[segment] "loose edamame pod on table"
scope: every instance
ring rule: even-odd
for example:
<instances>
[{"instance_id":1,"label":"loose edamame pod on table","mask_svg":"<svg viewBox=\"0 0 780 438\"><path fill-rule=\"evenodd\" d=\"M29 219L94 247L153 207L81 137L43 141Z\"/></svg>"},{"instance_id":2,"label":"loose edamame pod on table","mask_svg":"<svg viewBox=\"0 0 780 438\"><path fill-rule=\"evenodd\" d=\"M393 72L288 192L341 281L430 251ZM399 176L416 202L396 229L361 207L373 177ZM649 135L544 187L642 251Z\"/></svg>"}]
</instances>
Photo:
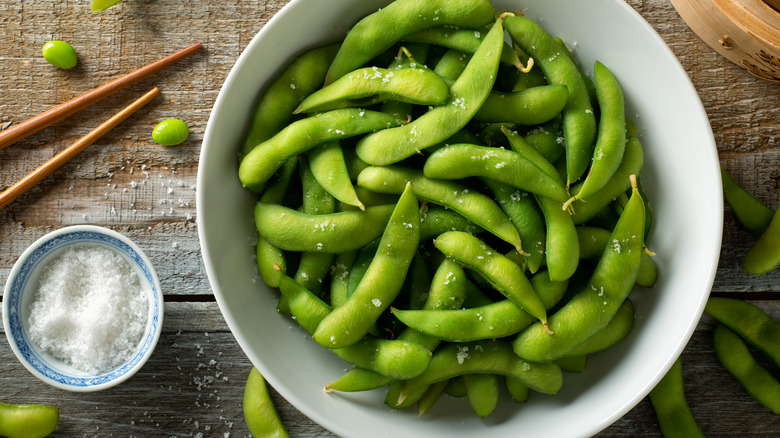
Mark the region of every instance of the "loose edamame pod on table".
<instances>
[{"instance_id":1,"label":"loose edamame pod on table","mask_svg":"<svg viewBox=\"0 0 780 438\"><path fill-rule=\"evenodd\" d=\"M0 436L4 436L10 438L42 438L49 435L55 431L59 421L59 408L54 406L23 404L9 404L0 402Z\"/></svg>"},{"instance_id":2,"label":"loose edamame pod on table","mask_svg":"<svg viewBox=\"0 0 780 438\"><path fill-rule=\"evenodd\" d=\"M712 316L721 323L728 327L768 357L780 369L780 325L759 308L752 304L742 300L718 297L710 297L705 307L705 312Z\"/></svg>"},{"instance_id":3,"label":"loose edamame pod on table","mask_svg":"<svg viewBox=\"0 0 780 438\"><path fill-rule=\"evenodd\" d=\"M360 67L371 60L405 36L433 26L454 26L478 28L488 24L494 18L494 9L489 0L477 0L465 2L454 0L430 0L423 2L415 0L396 0L384 8L363 18L350 29L328 71L325 82L329 84L348 73Z\"/></svg>"},{"instance_id":4,"label":"loose edamame pod on table","mask_svg":"<svg viewBox=\"0 0 780 438\"><path fill-rule=\"evenodd\" d=\"M478 110L491 90L497 74L504 33L501 19L498 19L463 72L451 86L448 100L444 104L432 108L416 119L405 125L375 132L362 138L356 145L356 152L363 161L376 165L386 165L395 163L411 156L420 151L446 140L466 125ZM425 2L425 6L437 2Z\"/></svg>"},{"instance_id":5,"label":"loose edamame pod on table","mask_svg":"<svg viewBox=\"0 0 780 438\"><path fill-rule=\"evenodd\" d=\"M678 358L667 373L649 394L649 398L656 413L661 431L665 438L704 438L705 436L692 414L685 397L684 391L681 359Z\"/></svg>"},{"instance_id":6,"label":"loose edamame pod on table","mask_svg":"<svg viewBox=\"0 0 780 438\"><path fill-rule=\"evenodd\" d=\"M245 386L242 405L245 422L251 434L256 437L281 438L288 438L289 436L277 412L270 395L264 378L257 369L253 367L247 379Z\"/></svg>"},{"instance_id":7,"label":"loose edamame pod on table","mask_svg":"<svg viewBox=\"0 0 780 438\"><path fill-rule=\"evenodd\" d=\"M774 212L772 220L767 228L745 255L742 266L745 271L751 274L757 275L764 274L774 269L780 265L780 207Z\"/></svg>"},{"instance_id":8,"label":"loose edamame pod on table","mask_svg":"<svg viewBox=\"0 0 780 438\"><path fill-rule=\"evenodd\" d=\"M729 372L734 375L753 398L776 414L780 414L780 382L754 359L747 347L739 336L720 323L715 329L713 339L715 350L720 361Z\"/></svg>"},{"instance_id":9,"label":"loose edamame pod on table","mask_svg":"<svg viewBox=\"0 0 780 438\"><path fill-rule=\"evenodd\" d=\"M586 86L576 65L561 49L555 40L544 28L534 21L524 16L512 16L503 20L511 38L524 52L533 57L551 84L565 84L568 89L568 101L563 110L563 126L566 150L567 186L578 180L584 173L590 161L596 136L597 124Z\"/></svg>"},{"instance_id":10,"label":"loose edamame pod on table","mask_svg":"<svg viewBox=\"0 0 780 438\"><path fill-rule=\"evenodd\" d=\"M644 205L633 178L633 193L612 233L611 243L605 250L585 287L559 310L548 318L549 328L555 335L548 335L540 323L536 323L518 335L513 341L514 352L519 356L531 361L544 361L558 359L587 340L604 328L614 316L632 289L639 271L639 266L644 245L643 233L644 229Z\"/></svg>"},{"instance_id":11,"label":"loose edamame pod on table","mask_svg":"<svg viewBox=\"0 0 780 438\"><path fill-rule=\"evenodd\" d=\"M723 166L720 166L725 200L732 209L737 219L744 228L756 236L760 236L768 227L772 219L774 212L770 208L747 192L743 187L739 185Z\"/></svg>"}]
</instances>

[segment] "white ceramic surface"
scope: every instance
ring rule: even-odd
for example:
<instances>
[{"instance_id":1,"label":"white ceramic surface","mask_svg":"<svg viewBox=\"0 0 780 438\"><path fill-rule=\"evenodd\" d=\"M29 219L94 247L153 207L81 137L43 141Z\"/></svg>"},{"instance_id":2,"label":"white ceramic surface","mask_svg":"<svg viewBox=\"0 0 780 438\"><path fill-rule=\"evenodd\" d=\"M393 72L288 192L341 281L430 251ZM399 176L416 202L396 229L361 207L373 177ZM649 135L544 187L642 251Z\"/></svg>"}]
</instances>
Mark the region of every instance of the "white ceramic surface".
<instances>
[{"instance_id":1,"label":"white ceramic surface","mask_svg":"<svg viewBox=\"0 0 780 438\"><path fill-rule=\"evenodd\" d=\"M203 140L198 177L198 224L205 266L219 306L239 344L273 387L302 412L336 434L347 437L518 436L572 437L593 435L620 418L649 392L684 348L701 316L717 268L722 228L722 196L716 149L708 120L696 92L682 67L664 42L640 16L621 0L495 0L498 10L527 9L527 15L567 42L589 75L595 60L603 62L614 72L624 88L628 116L638 125L646 156L641 179L654 208L655 224L648 247L657 252L659 279L653 290L633 290L631 297L636 309L636 324L628 338L613 349L591 356L585 374L565 374L563 389L556 396L532 394L529 402L521 406L504 397L490 417L481 421L462 399L445 398L419 419L415 410L396 412L383 405L384 390L356 394L326 393L321 389L350 367L317 345L291 321L275 311L276 294L268 290L256 272L252 243L255 239L252 210L254 198L240 186L237 176L237 155L260 92L290 59L305 49L338 39L361 17L387 4L388 0L293 0L261 29L238 60L218 96Z\"/></svg>"},{"instance_id":2,"label":"white ceramic surface","mask_svg":"<svg viewBox=\"0 0 780 438\"><path fill-rule=\"evenodd\" d=\"M140 248L125 236L110 229L89 225L78 225L63 228L47 234L36 241L20 256L10 273L5 286L2 305L3 324L6 335L14 353L24 366L37 378L57 388L78 392L88 392L102 390L116 385L126 380L141 368L153 352L161 332L163 319L163 296L157 275L152 264ZM148 319L145 332L134 354L122 364L111 370L95 375L86 373L54 357L30 341L28 332L30 307L38 287L41 268L70 246L85 247L106 247L123 256L137 274L149 301Z\"/></svg>"}]
</instances>

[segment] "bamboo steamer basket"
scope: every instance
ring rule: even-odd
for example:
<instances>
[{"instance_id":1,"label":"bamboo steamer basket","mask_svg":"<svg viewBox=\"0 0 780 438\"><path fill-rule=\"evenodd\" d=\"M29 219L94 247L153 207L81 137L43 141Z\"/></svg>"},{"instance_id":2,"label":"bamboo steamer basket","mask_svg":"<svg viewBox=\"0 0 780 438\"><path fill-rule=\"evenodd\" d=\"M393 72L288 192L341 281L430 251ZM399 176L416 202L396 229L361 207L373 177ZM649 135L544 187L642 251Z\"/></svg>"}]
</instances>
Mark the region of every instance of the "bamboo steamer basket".
<instances>
[{"instance_id":1,"label":"bamboo steamer basket","mask_svg":"<svg viewBox=\"0 0 780 438\"><path fill-rule=\"evenodd\" d=\"M771 82L780 83L780 0L671 0L672 4L686 23L701 39L726 58L745 69L754 76Z\"/></svg>"}]
</instances>

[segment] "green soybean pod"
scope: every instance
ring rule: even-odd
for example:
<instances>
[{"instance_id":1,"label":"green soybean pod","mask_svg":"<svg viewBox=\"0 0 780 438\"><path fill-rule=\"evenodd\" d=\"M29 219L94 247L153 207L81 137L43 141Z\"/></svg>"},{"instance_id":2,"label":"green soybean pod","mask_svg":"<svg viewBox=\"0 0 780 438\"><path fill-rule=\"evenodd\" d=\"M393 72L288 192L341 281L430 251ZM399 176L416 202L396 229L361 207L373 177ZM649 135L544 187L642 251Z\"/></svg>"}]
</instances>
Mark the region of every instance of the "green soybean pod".
<instances>
[{"instance_id":1,"label":"green soybean pod","mask_svg":"<svg viewBox=\"0 0 780 438\"><path fill-rule=\"evenodd\" d=\"M621 163L614 175L602 189L590 196L587 202L578 199L571 204L574 213L573 218L575 225L580 225L594 218L617 197L631 189L630 179L630 175L638 175L643 165L644 157L641 142L635 137L631 137L626 144L626 149ZM570 193L575 196L578 193L581 183L570 188Z\"/></svg>"},{"instance_id":2,"label":"green soybean pod","mask_svg":"<svg viewBox=\"0 0 780 438\"><path fill-rule=\"evenodd\" d=\"M319 88L323 84L327 70L341 44L331 44L326 46L312 49L296 57L279 75L269 86L260 99L255 110L249 130L241 151L241 157L245 156L259 144L269 139L286 126L293 118L293 111L305 97Z\"/></svg>"},{"instance_id":3,"label":"green soybean pod","mask_svg":"<svg viewBox=\"0 0 780 438\"><path fill-rule=\"evenodd\" d=\"M561 209L558 202L543 196L534 196L545 218L546 234L545 252L547 268L553 281L564 281L573 275L579 264L579 241L572 215Z\"/></svg>"},{"instance_id":4,"label":"green soybean pod","mask_svg":"<svg viewBox=\"0 0 780 438\"><path fill-rule=\"evenodd\" d=\"M503 27L500 18L490 31L458 79L451 85L447 103L432 108L416 119L402 126L376 132L365 136L356 144L356 152L363 161L376 165L386 165L395 163L411 156L424 149L435 145L449 138L464 127L472 118L487 97L496 78L503 39Z\"/></svg>"},{"instance_id":5,"label":"green soybean pod","mask_svg":"<svg viewBox=\"0 0 780 438\"><path fill-rule=\"evenodd\" d=\"M705 307L706 312L738 334L774 362L775 366L780 367L780 325L759 308L751 303L741 300L717 297L710 297Z\"/></svg>"},{"instance_id":6,"label":"green soybean pod","mask_svg":"<svg viewBox=\"0 0 780 438\"><path fill-rule=\"evenodd\" d=\"M257 437L282 438L288 438L289 436L277 412L270 395L264 378L257 369L253 367L247 379L245 386L242 405L245 422L251 434Z\"/></svg>"},{"instance_id":7,"label":"green soybean pod","mask_svg":"<svg viewBox=\"0 0 780 438\"><path fill-rule=\"evenodd\" d=\"M326 112L293 122L267 140L259 144L247 154L241 162L239 168L239 178L244 186L255 192L259 191L268 179L287 158L307 151L320 144L390 127L400 124L400 121L391 115L379 112L353 108L345 108Z\"/></svg>"},{"instance_id":8,"label":"green soybean pod","mask_svg":"<svg viewBox=\"0 0 780 438\"><path fill-rule=\"evenodd\" d=\"M358 185L382 193L401 193L407 182L411 182L413 190L419 198L453 210L487 231L522 251L522 244L517 230L503 211L491 198L470 188L466 185L451 181L438 180L425 177L421 171L399 166L373 166L363 170L358 177Z\"/></svg>"},{"instance_id":9,"label":"green soybean pod","mask_svg":"<svg viewBox=\"0 0 780 438\"><path fill-rule=\"evenodd\" d=\"M536 322L518 335L512 342L515 353L519 356L532 361L545 361L557 359L589 339L605 327L614 316L632 289L638 274L641 256L643 252L644 204L633 180L633 193L612 233L611 242L607 247L584 288L579 292L565 305L548 319L549 329ZM552 330L555 335L549 335L546 330Z\"/></svg>"},{"instance_id":10,"label":"green soybean pod","mask_svg":"<svg viewBox=\"0 0 780 438\"><path fill-rule=\"evenodd\" d=\"M623 92L619 83L610 70L603 64L596 61L594 69L595 87L600 110L600 114L597 137L591 166L577 194L572 197L571 202L575 199L586 199L604 187L620 165L625 150L626 140L625 107Z\"/></svg>"},{"instance_id":11,"label":"green soybean pod","mask_svg":"<svg viewBox=\"0 0 780 438\"><path fill-rule=\"evenodd\" d=\"M514 151L504 149L466 144L451 144L437 150L429 156L425 163L423 172L426 177L434 179L460 179L475 176L492 179L532 193L542 195L563 203L569 198L567 190L557 177L550 175L537 166L534 162Z\"/></svg>"},{"instance_id":12,"label":"green soybean pod","mask_svg":"<svg viewBox=\"0 0 780 438\"><path fill-rule=\"evenodd\" d=\"M489 122L499 122L514 123L522 125L537 125L550 121L560 113L568 101L568 88L560 83L555 85L547 85L530 88L520 91L508 93L495 91L491 92L483 104L474 116L474 121Z\"/></svg>"},{"instance_id":13,"label":"green soybean pod","mask_svg":"<svg viewBox=\"0 0 780 438\"><path fill-rule=\"evenodd\" d=\"M334 390L342 392L358 392L371 390L380 388L389 384L395 381L393 378L371 371L360 368L353 368L342 375L331 383L327 384L324 388L326 392L330 392Z\"/></svg>"},{"instance_id":14,"label":"green soybean pod","mask_svg":"<svg viewBox=\"0 0 780 438\"><path fill-rule=\"evenodd\" d=\"M470 405L476 414L482 418L484 418L494 411L497 405L499 396L499 388L497 376L490 374L465 374L463 378L466 389L466 396Z\"/></svg>"},{"instance_id":15,"label":"green soybean pod","mask_svg":"<svg viewBox=\"0 0 780 438\"><path fill-rule=\"evenodd\" d=\"M363 278L376 254L380 241L379 237L361 248L358 252L352 267L350 270L347 281L347 298L351 295L360 283Z\"/></svg>"},{"instance_id":16,"label":"green soybean pod","mask_svg":"<svg viewBox=\"0 0 780 438\"><path fill-rule=\"evenodd\" d=\"M474 54L485 37L486 32L478 29L458 28L449 26L443 27L433 27L405 36L402 40L413 42L435 45L472 55ZM525 68L512 48L505 44L501 54L501 62L519 69Z\"/></svg>"},{"instance_id":17,"label":"green soybean pod","mask_svg":"<svg viewBox=\"0 0 780 438\"><path fill-rule=\"evenodd\" d=\"M514 187L483 177L483 182L493 194L495 199L517 229L523 244L523 249L528 255L524 256L524 262L527 268L532 274L538 271L544 260L545 255L546 230L544 217L532 195Z\"/></svg>"},{"instance_id":18,"label":"green soybean pod","mask_svg":"<svg viewBox=\"0 0 780 438\"><path fill-rule=\"evenodd\" d=\"M9 404L0 402L0 435L10 438L42 438L49 435L54 432L59 421L59 408L54 406L23 404Z\"/></svg>"},{"instance_id":19,"label":"green soybean pod","mask_svg":"<svg viewBox=\"0 0 780 438\"><path fill-rule=\"evenodd\" d=\"M575 373L583 373L587 364L587 357L584 355L574 355L568 354L564 356L553 361L558 364L564 372Z\"/></svg>"},{"instance_id":20,"label":"green soybean pod","mask_svg":"<svg viewBox=\"0 0 780 438\"><path fill-rule=\"evenodd\" d=\"M586 341L570 351L566 356L584 356L604 350L611 347L619 342L627 336L633 326L634 320L634 310L632 302L627 299L620 307L613 318L602 330Z\"/></svg>"},{"instance_id":21,"label":"green soybean pod","mask_svg":"<svg viewBox=\"0 0 780 438\"><path fill-rule=\"evenodd\" d=\"M772 220L767 228L751 248L747 252L743 261L742 268L747 272L754 275L761 275L773 270L780 264L780 208L773 215Z\"/></svg>"},{"instance_id":22,"label":"green soybean pod","mask_svg":"<svg viewBox=\"0 0 780 438\"><path fill-rule=\"evenodd\" d=\"M449 381L445 380L445 381L438 382L428 387L428 388L418 402L418 415L420 416L424 414L430 410L430 409L445 391L445 390Z\"/></svg>"},{"instance_id":23,"label":"green soybean pod","mask_svg":"<svg viewBox=\"0 0 780 438\"><path fill-rule=\"evenodd\" d=\"M780 414L780 382L754 359L747 347L739 336L722 324L718 324L715 329L713 339L715 350L720 361L724 366L743 386L753 398L776 414Z\"/></svg>"},{"instance_id":24,"label":"green soybean pod","mask_svg":"<svg viewBox=\"0 0 780 438\"><path fill-rule=\"evenodd\" d=\"M473 234L478 234L484 231L483 229L453 210L441 207L429 206L421 212L420 238L421 242L434 238L447 231L464 231Z\"/></svg>"},{"instance_id":25,"label":"green soybean pod","mask_svg":"<svg viewBox=\"0 0 780 438\"><path fill-rule=\"evenodd\" d=\"M699 437L704 438L705 436L692 414L685 398L683 382L681 358L678 358L667 373L649 394L649 398L655 411L662 434L667 438L694 438Z\"/></svg>"},{"instance_id":26,"label":"green soybean pod","mask_svg":"<svg viewBox=\"0 0 780 438\"><path fill-rule=\"evenodd\" d=\"M365 209L365 205L360 200L350 179L342 148L339 142L333 141L318 146L310 150L308 154L311 172L319 184L332 196L340 202L360 208L361 210Z\"/></svg>"},{"instance_id":27,"label":"green soybean pod","mask_svg":"<svg viewBox=\"0 0 780 438\"><path fill-rule=\"evenodd\" d=\"M500 338L516 334L534 322L536 318L516 306L512 301L507 299L470 308L444 309L402 310L392 309L393 313L398 319L409 327L429 336L451 342L466 342L487 339ZM545 271L541 271L530 279L532 285L547 310L557 304L564 295L568 282L552 282Z\"/></svg>"},{"instance_id":28,"label":"green soybean pod","mask_svg":"<svg viewBox=\"0 0 780 438\"><path fill-rule=\"evenodd\" d=\"M767 228L772 220L774 212L763 203L754 197L736 182L723 166L720 166L725 200L732 209L737 219L744 228L756 236L760 236Z\"/></svg>"},{"instance_id":29,"label":"green soybean pod","mask_svg":"<svg viewBox=\"0 0 780 438\"><path fill-rule=\"evenodd\" d=\"M524 403L528 400L530 393L530 389L524 384L519 380L509 376L505 376L505 384L511 398L515 401L519 403Z\"/></svg>"},{"instance_id":30,"label":"green soybean pod","mask_svg":"<svg viewBox=\"0 0 780 438\"><path fill-rule=\"evenodd\" d=\"M255 223L260 235L273 245L285 251L338 253L358 249L380 236L393 210L393 205L369 207L364 211L359 210L319 215L310 215L275 204L258 202L255 208Z\"/></svg>"},{"instance_id":31,"label":"green soybean pod","mask_svg":"<svg viewBox=\"0 0 780 438\"><path fill-rule=\"evenodd\" d=\"M46 43L42 48L42 54L44 58L49 64L62 69L70 69L76 66L78 58L74 48L67 42L55 40Z\"/></svg>"},{"instance_id":32,"label":"green soybean pod","mask_svg":"<svg viewBox=\"0 0 780 438\"><path fill-rule=\"evenodd\" d=\"M421 373L427 366L431 357L431 353L419 345L409 342L377 338L371 335L366 335L357 342L348 347L329 350L341 359L357 367L396 379L409 379ZM298 324L310 335L314 333L317 327L332 311L331 307L287 276L282 276L280 283L280 290Z\"/></svg>"},{"instance_id":33,"label":"green soybean pod","mask_svg":"<svg viewBox=\"0 0 780 438\"><path fill-rule=\"evenodd\" d=\"M578 226L576 229L578 237L580 252L580 259L596 259L600 257L610 241L611 231L601 228L590 226ZM657 279L658 275L657 268L652 257L647 252L643 252L640 263L640 270L637 279L636 284L644 287L653 287Z\"/></svg>"},{"instance_id":34,"label":"green soybean pod","mask_svg":"<svg viewBox=\"0 0 780 438\"><path fill-rule=\"evenodd\" d=\"M348 283L349 273L354 263L358 253L357 249L351 251L343 252L336 255L331 273L330 288L330 305L335 308L344 303L348 296Z\"/></svg>"},{"instance_id":35,"label":"green soybean pod","mask_svg":"<svg viewBox=\"0 0 780 438\"><path fill-rule=\"evenodd\" d=\"M563 84L567 86L569 94L567 103L563 110L563 128L566 139L566 155L567 185L571 185L583 175L590 161L596 136L597 124L586 86L576 65L561 49L557 43L542 26L525 16L514 16L505 18L505 25L512 40L526 53L533 57L544 73L550 84Z\"/></svg>"},{"instance_id":36,"label":"green soybean pod","mask_svg":"<svg viewBox=\"0 0 780 438\"><path fill-rule=\"evenodd\" d=\"M502 126L501 131L508 141L511 148L517 153L535 165L549 176L558 181L563 185L563 179L560 173L553 163L546 158L541 152L530 144L520 135L506 126Z\"/></svg>"},{"instance_id":37,"label":"green soybean pod","mask_svg":"<svg viewBox=\"0 0 780 438\"><path fill-rule=\"evenodd\" d=\"M448 49L441 57L434 67L434 72L438 74L451 83L453 83L462 74L471 58L471 55L454 49Z\"/></svg>"},{"instance_id":38,"label":"green soybean pod","mask_svg":"<svg viewBox=\"0 0 780 438\"><path fill-rule=\"evenodd\" d=\"M411 184L407 184L404 191L395 207L380 241L376 255L357 288L344 303L323 319L312 336L317 343L328 348L342 348L353 344L362 338L374 324L384 310L388 308L400 291L419 242L419 206L415 194L411 188Z\"/></svg>"},{"instance_id":39,"label":"green soybean pod","mask_svg":"<svg viewBox=\"0 0 780 438\"><path fill-rule=\"evenodd\" d=\"M419 389L441 381L468 374L491 374L509 376L516 378L533 390L546 394L553 394L558 392L562 385L562 374L560 368L555 364L550 362L542 363L526 361L513 353L511 346L506 340L499 339L462 343L448 344L437 349L424 372L413 378L406 380L401 395L401 400Z\"/></svg>"},{"instance_id":40,"label":"green soybean pod","mask_svg":"<svg viewBox=\"0 0 780 438\"><path fill-rule=\"evenodd\" d=\"M308 113L324 111L347 106L359 106L360 99L370 98L373 103L389 100L419 105L439 105L445 102L449 93L449 87L440 76L432 71L421 68L403 68L391 70L374 66L356 70L340 78L310 95L295 109L294 113Z\"/></svg>"},{"instance_id":41,"label":"green soybean pod","mask_svg":"<svg viewBox=\"0 0 780 438\"><path fill-rule=\"evenodd\" d=\"M367 63L405 36L432 26L454 26L479 28L493 20L494 12L492 4L487 0L479 0L466 2L449 0L431 0L422 3L416 0L396 0L384 8L363 18L350 29L328 71L325 82L328 85L337 79Z\"/></svg>"},{"instance_id":42,"label":"green soybean pod","mask_svg":"<svg viewBox=\"0 0 780 438\"><path fill-rule=\"evenodd\" d=\"M161 145L168 146L173 146L183 143L188 138L189 132L189 128L186 123L179 119L171 118L162 121L156 125L152 132L152 137L155 142Z\"/></svg>"},{"instance_id":43,"label":"green soybean pod","mask_svg":"<svg viewBox=\"0 0 780 438\"><path fill-rule=\"evenodd\" d=\"M561 134L559 128L560 124L557 119L532 129L525 134L524 139L527 143L539 151L545 159L551 163L556 163L565 154L564 142L564 138Z\"/></svg>"},{"instance_id":44,"label":"green soybean pod","mask_svg":"<svg viewBox=\"0 0 780 438\"><path fill-rule=\"evenodd\" d=\"M287 263L286 258L283 251L269 242L258 233L258 240L256 248L256 255L258 270L261 277L266 284L271 287L278 287L281 274L286 273ZM292 176L297 168L298 164L298 160L295 156L286 161L278 172L275 180L266 189L260 199L260 202L280 204L285 198L288 192ZM281 270L276 270L277 266Z\"/></svg>"},{"instance_id":45,"label":"green soybean pod","mask_svg":"<svg viewBox=\"0 0 780 438\"><path fill-rule=\"evenodd\" d=\"M530 282L518 265L509 259L470 234L457 231L451 231L442 234L434 240L434 245L444 254L476 271L515 305L539 320L546 328L547 320L546 309Z\"/></svg>"}]
</instances>

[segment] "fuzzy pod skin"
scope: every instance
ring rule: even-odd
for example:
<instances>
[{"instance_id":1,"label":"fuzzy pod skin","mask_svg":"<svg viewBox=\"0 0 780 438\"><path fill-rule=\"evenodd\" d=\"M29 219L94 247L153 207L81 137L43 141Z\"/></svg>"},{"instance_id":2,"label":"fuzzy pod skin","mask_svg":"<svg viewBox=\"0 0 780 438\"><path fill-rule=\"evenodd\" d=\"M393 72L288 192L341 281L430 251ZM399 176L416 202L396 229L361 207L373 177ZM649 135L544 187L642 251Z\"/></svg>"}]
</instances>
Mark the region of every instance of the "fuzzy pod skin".
<instances>
[{"instance_id":1,"label":"fuzzy pod skin","mask_svg":"<svg viewBox=\"0 0 780 438\"><path fill-rule=\"evenodd\" d=\"M394 205L387 205L368 207L364 212L359 210L319 215L310 215L275 204L259 202L255 208L255 221L259 234L272 245L285 251L338 253L361 248L381 235L392 213Z\"/></svg>"},{"instance_id":2,"label":"fuzzy pod skin","mask_svg":"<svg viewBox=\"0 0 780 438\"><path fill-rule=\"evenodd\" d=\"M362 138L356 145L356 152L363 161L375 165L387 165L396 163L415 154L420 151L446 140L461 129L469 122L488 96L496 77L503 43L503 28L500 18L490 31L481 45L457 80L451 85L448 100L444 104L432 108L416 119L402 126L373 133Z\"/></svg>"},{"instance_id":3,"label":"fuzzy pod skin","mask_svg":"<svg viewBox=\"0 0 780 438\"><path fill-rule=\"evenodd\" d=\"M512 342L515 353L519 356L532 361L546 361L558 359L589 339L604 328L614 316L634 286L638 272L644 245L644 203L634 183L632 195L613 231L610 242L584 288L579 292L565 305L548 319L550 335L539 323L535 323L516 337Z\"/></svg>"},{"instance_id":4,"label":"fuzzy pod skin","mask_svg":"<svg viewBox=\"0 0 780 438\"><path fill-rule=\"evenodd\" d=\"M323 319L312 336L317 343L328 348L342 348L353 344L362 338L375 323L383 311L387 309L400 291L419 243L419 227L420 222L418 201L411 187L408 183L395 208L383 233L376 254L357 288L344 303Z\"/></svg>"},{"instance_id":5,"label":"fuzzy pod skin","mask_svg":"<svg viewBox=\"0 0 780 438\"><path fill-rule=\"evenodd\" d=\"M247 379L245 386L242 405L245 422L252 435L258 437L281 438L288 438L289 436L276 410L267 387L265 380L258 370L253 367Z\"/></svg>"},{"instance_id":6,"label":"fuzzy pod skin","mask_svg":"<svg viewBox=\"0 0 780 438\"><path fill-rule=\"evenodd\" d=\"M487 0L479 0L466 2L450 0L433 0L422 2L415 0L400 0L392 3L386 7L365 17L351 28L328 70L325 83L329 84L348 73L360 67L384 51L405 36L432 26L455 26L480 28L493 20L494 12L492 4Z\"/></svg>"}]
</instances>

